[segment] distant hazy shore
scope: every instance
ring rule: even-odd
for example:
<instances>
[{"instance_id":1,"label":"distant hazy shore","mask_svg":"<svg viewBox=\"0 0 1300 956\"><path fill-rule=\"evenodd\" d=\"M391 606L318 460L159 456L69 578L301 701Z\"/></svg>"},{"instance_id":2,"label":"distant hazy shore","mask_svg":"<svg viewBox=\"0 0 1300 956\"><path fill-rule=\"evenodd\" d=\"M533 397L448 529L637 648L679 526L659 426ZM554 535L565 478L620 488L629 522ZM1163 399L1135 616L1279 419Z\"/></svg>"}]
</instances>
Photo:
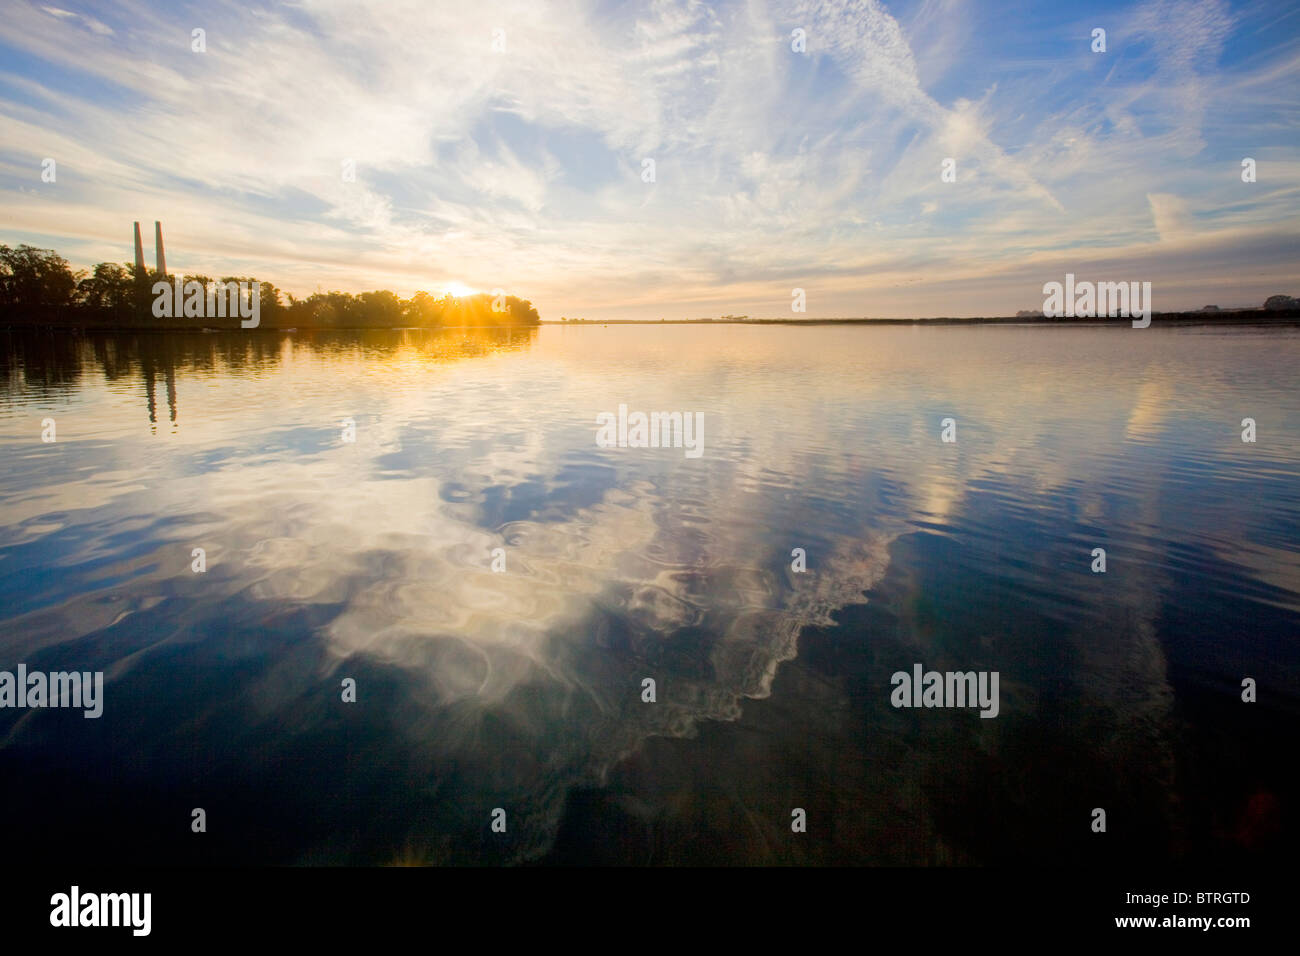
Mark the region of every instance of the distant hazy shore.
<instances>
[{"instance_id":1,"label":"distant hazy shore","mask_svg":"<svg viewBox=\"0 0 1300 956\"><path fill-rule=\"evenodd\" d=\"M991 316L984 317L855 318L728 318L616 320L541 320L540 324L556 326L663 325L699 324L704 325L786 325L801 326L824 325L920 325L1014 324L1052 326L1132 325L1129 317L1049 318L1042 316ZM1193 325L1280 325L1300 324L1300 309L1268 310L1254 308L1233 310L1152 313L1152 324L1159 322Z\"/></svg>"},{"instance_id":2,"label":"distant hazy shore","mask_svg":"<svg viewBox=\"0 0 1300 956\"><path fill-rule=\"evenodd\" d=\"M1050 327L1131 326L1133 320L1127 317L1051 318L1040 316L991 316L987 317L853 318L757 318L739 317L680 319L543 320L530 326L434 325L292 325L264 322L258 328L241 329L235 320L200 320L191 325L177 324L175 319L167 325L79 322L74 319L19 322L0 320L0 328L12 331L55 331L75 333L160 332L202 333L207 332L300 333L399 330L452 331L459 329L482 332L519 330L540 325L555 327L604 327L615 325L778 325L790 326L909 325L957 326L995 324ZM1235 310L1152 313L1152 325L1205 326L1279 326L1300 325L1300 309L1269 310L1255 308Z\"/></svg>"}]
</instances>

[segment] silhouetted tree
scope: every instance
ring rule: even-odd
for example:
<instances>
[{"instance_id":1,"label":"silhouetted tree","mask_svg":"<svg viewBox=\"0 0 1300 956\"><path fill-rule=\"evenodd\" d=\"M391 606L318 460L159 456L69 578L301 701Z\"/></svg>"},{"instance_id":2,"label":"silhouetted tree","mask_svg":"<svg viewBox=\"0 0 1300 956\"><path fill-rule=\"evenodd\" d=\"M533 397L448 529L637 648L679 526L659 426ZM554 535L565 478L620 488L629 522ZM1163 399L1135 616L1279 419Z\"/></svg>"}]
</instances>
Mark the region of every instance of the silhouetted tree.
<instances>
[{"instance_id":1,"label":"silhouetted tree","mask_svg":"<svg viewBox=\"0 0 1300 956\"><path fill-rule=\"evenodd\" d=\"M0 321L17 325L91 325L151 328L236 327L239 315L213 316L206 311L208 293L224 292L228 283L258 283L260 327L342 329L455 326L473 328L513 328L540 324L538 312L527 299L483 293L465 297L435 296L423 290L406 300L385 289L353 295L339 291L317 292L302 299L288 294L285 301L276 285L246 276L223 276L219 283L202 273L181 275L182 295L170 318L153 315L154 284L164 280L174 289L174 278L111 261L97 264L89 274L71 271L68 262L53 251L22 245L14 249L0 245ZM184 288L196 282L202 291L205 308L202 316L184 315Z\"/></svg>"},{"instance_id":2,"label":"silhouetted tree","mask_svg":"<svg viewBox=\"0 0 1300 956\"><path fill-rule=\"evenodd\" d=\"M10 320L47 320L61 311L67 311L73 303L78 282L85 273L73 273L67 261L52 250L41 249L24 244L14 249L0 244L0 313Z\"/></svg>"}]
</instances>

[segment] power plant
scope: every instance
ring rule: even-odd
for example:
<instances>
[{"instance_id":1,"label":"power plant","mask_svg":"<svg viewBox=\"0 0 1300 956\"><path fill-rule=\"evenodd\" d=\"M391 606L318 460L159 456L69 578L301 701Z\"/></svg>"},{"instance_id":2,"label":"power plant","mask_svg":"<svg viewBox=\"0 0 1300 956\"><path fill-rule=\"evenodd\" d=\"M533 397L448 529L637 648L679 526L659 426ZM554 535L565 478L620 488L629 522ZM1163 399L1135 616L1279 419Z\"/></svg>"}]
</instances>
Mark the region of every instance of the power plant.
<instances>
[{"instance_id":1,"label":"power plant","mask_svg":"<svg viewBox=\"0 0 1300 956\"><path fill-rule=\"evenodd\" d=\"M167 273L165 262L163 241L160 221L155 221L155 237L157 270L159 274L166 275Z\"/></svg>"},{"instance_id":2,"label":"power plant","mask_svg":"<svg viewBox=\"0 0 1300 956\"><path fill-rule=\"evenodd\" d=\"M156 271L163 276L167 275L165 261L163 240L160 221L155 221ZM144 273L144 266L143 249L140 228L140 224L137 220L134 224L134 260L137 273Z\"/></svg>"}]
</instances>

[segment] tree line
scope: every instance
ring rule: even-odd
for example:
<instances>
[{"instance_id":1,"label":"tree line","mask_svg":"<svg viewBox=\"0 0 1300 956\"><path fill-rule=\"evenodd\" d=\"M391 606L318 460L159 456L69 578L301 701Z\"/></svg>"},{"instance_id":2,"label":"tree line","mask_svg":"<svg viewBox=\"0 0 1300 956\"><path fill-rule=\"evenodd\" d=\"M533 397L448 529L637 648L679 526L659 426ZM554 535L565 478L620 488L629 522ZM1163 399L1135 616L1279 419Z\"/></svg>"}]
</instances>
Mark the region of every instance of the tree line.
<instances>
[{"instance_id":1,"label":"tree line","mask_svg":"<svg viewBox=\"0 0 1300 956\"><path fill-rule=\"evenodd\" d=\"M173 285L177 277L137 268L131 263L102 262L87 270L72 271L68 261L51 249L0 245L0 325L18 326L137 328L238 328L239 318L184 317L160 318L154 315L154 284L161 281ZM482 293L464 297L438 296L422 291L405 300L387 289L353 294L335 291L317 292L302 298L283 292L270 282L259 283L260 328L352 329L356 328L533 326L540 323L539 314L529 301L513 296ZM248 276L225 276L218 279L202 275L182 275L183 284L198 283L205 292L233 283L259 282Z\"/></svg>"}]
</instances>

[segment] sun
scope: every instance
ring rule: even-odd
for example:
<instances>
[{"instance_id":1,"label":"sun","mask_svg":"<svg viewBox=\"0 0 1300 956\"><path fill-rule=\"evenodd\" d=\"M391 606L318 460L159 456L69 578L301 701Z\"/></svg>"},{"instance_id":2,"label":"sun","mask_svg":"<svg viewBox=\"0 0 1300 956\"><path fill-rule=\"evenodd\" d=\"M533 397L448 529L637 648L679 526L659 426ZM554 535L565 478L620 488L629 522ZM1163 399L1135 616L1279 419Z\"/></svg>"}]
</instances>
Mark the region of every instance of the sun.
<instances>
[{"instance_id":1,"label":"sun","mask_svg":"<svg viewBox=\"0 0 1300 956\"><path fill-rule=\"evenodd\" d=\"M458 281L454 281L445 285L442 290L443 294L452 296L458 298L464 298L474 295L477 291Z\"/></svg>"}]
</instances>

